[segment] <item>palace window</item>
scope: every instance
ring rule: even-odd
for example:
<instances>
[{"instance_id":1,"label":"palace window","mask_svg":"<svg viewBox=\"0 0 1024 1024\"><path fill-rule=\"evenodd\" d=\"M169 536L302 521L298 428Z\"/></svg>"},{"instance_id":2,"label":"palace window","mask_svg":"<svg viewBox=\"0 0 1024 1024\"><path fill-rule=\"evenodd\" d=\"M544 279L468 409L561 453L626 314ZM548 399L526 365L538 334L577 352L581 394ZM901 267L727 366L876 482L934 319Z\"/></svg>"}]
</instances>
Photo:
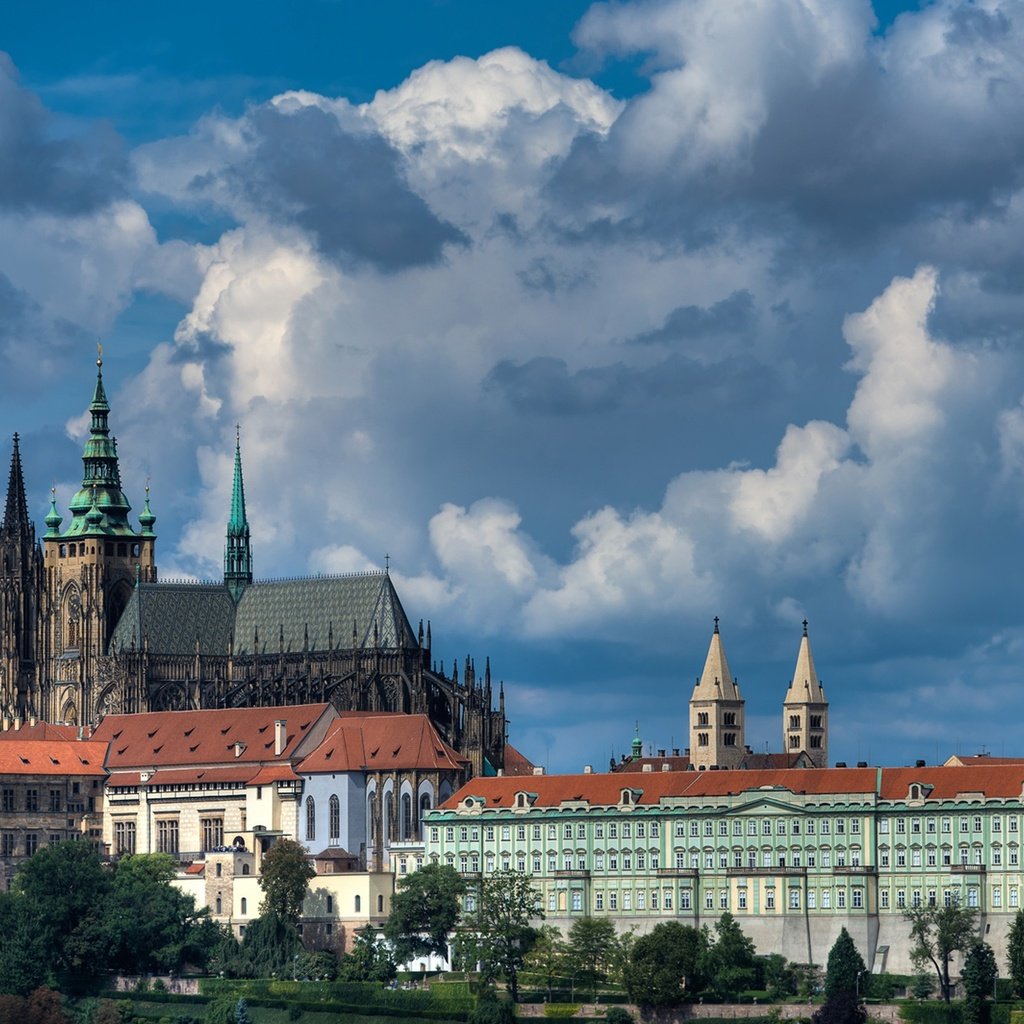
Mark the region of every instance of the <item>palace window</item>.
<instances>
[{"instance_id":1,"label":"palace window","mask_svg":"<svg viewBox=\"0 0 1024 1024\"><path fill-rule=\"evenodd\" d=\"M826 888L821 891L821 905L823 910L831 909L831 889Z\"/></svg>"},{"instance_id":2,"label":"palace window","mask_svg":"<svg viewBox=\"0 0 1024 1024\"><path fill-rule=\"evenodd\" d=\"M977 908L979 905L979 889L974 886L968 888L967 899L967 904L969 908Z\"/></svg>"},{"instance_id":3,"label":"palace window","mask_svg":"<svg viewBox=\"0 0 1024 1024\"><path fill-rule=\"evenodd\" d=\"M541 829L540 825L534 824L531 829L531 836L532 840L536 841L540 841L541 837Z\"/></svg>"},{"instance_id":4,"label":"palace window","mask_svg":"<svg viewBox=\"0 0 1024 1024\"><path fill-rule=\"evenodd\" d=\"M837 909L845 909L846 903L846 890L841 888L836 890L836 903Z\"/></svg>"},{"instance_id":5,"label":"palace window","mask_svg":"<svg viewBox=\"0 0 1024 1024\"><path fill-rule=\"evenodd\" d=\"M1013 909L1018 907L1019 894L1018 887L1012 885L1009 890L1009 906Z\"/></svg>"},{"instance_id":6,"label":"palace window","mask_svg":"<svg viewBox=\"0 0 1024 1024\"><path fill-rule=\"evenodd\" d=\"M765 910L775 910L775 889L767 889L765 896Z\"/></svg>"},{"instance_id":7,"label":"palace window","mask_svg":"<svg viewBox=\"0 0 1024 1024\"><path fill-rule=\"evenodd\" d=\"M713 891L709 890L705 894L705 908L708 910L712 910L714 906L714 895Z\"/></svg>"},{"instance_id":8,"label":"palace window","mask_svg":"<svg viewBox=\"0 0 1024 1024\"><path fill-rule=\"evenodd\" d=\"M179 850L179 823L177 818L164 818L157 821L157 852L173 854L177 854Z\"/></svg>"},{"instance_id":9,"label":"palace window","mask_svg":"<svg viewBox=\"0 0 1024 1024\"><path fill-rule=\"evenodd\" d=\"M201 818L200 824L202 833L203 850L208 851L224 845L223 818L219 817Z\"/></svg>"},{"instance_id":10,"label":"palace window","mask_svg":"<svg viewBox=\"0 0 1024 1024\"><path fill-rule=\"evenodd\" d=\"M1002 891L1000 886L997 885L992 887L992 906L995 910L1001 908L1001 899Z\"/></svg>"},{"instance_id":11,"label":"palace window","mask_svg":"<svg viewBox=\"0 0 1024 1024\"><path fill-rule=\"evenodd\" d=\"M314 840L316 835L316 819L315 802L312 796L308 796L305 805L306 815L306 841Z\"/></svg>"},{"instance_id":12,"label":"palace window","mask_svg":"<svg viewBox=\"0 0 1024 1024\"><path fill-rule=\"evenodd\" d=\"M854 909L860 909L863 905L863 890L855 887L852 891L852 905Z\"/></svg>"},{"instance_id":13,"label":"palace window","mask_svg":"<svg viewBox=\"0 0 1024 1024\"><path fill-rule=\"evenodd\" d=\"M889 909L889 890L881 890L879 895L880 897L880 903L881 909Z\"/></svg>"},{"instance_id":14,"label":"palace window","mask_svg":"<svg viewBox=\"0 0 1024 1024\"><path fill-rule=\"evenodd\" d=\"M672 910L673 906L673 890L667 887L663 892L664 897L663 902L664 909L668 911Z\"/></svg>"},{"instance_id":15,"label":"palace window","mask_svg":"<svg viewBox=\"0 0 1024 1024\"><path fill-rule=\"evenodd\" d=\"M25 795L25 811L39 811L38 789L27 789Z\"/></svg>"},{"instance_id":16,"label":"palace window","mask_svg":"<svg viewBox=\"0 0 1024 1024\"><path fill-rule=\"evenodd\" d=\"M682 889L680 892L680 910L692 910L692 891L689 889ZM670 898L667 898L666 905L666 909L671 909L670 904Z\"/></svg>"},{"instance_id":17,"label":"palace window","mask_svg":"<svg viewBox=\"0 0 1024 1024\"><path fill-rule=\"evenodd\" d=\"M604 893L599 891L595 893L595 911L603 911L604 907Z\"/></svg>"},{"instance_id":18,"label":"palace window","mask_svg":"<svg viewBox=\"0 0 1024 1024\"><path fill-rule=\"evenodd\" d=\"M792 910L800 910L800 890L794 887L789 890L789 908Z\"/></svg>"},{"instance_id":19,"label":"palace window","mask_svg":"<svg viewBox=\"0 0 1024 1024\"><path fill-rule=\"evenodd\" d=\"M15 792L13 788L3 788L2 793L2 808L4 812L13 812L15 808Z\"/></svg>"}]
</instances>

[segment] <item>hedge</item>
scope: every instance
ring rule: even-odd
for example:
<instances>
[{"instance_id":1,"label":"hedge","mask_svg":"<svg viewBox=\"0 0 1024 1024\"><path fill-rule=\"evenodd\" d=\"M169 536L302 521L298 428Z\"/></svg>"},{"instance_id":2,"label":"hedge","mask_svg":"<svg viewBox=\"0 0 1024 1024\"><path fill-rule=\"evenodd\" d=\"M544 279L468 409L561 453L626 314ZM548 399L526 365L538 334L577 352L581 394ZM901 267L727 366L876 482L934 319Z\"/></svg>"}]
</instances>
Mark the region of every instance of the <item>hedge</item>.
<instances>
[{"instance_id":1,"label":"hedge","mask_svg":"<svg viewBox=\"0 0 1024 1024\"><path fill-rule=\"evenodd\" d=\"M906 1003L900 1006L900 1018L911 1024L962 1024L963 1016L961 1003L947 1003L939 1001L929 1001L927 1002Z\"/></svg>"},{"instance_id":2,"label":"hedge","mask_svg":"<svg viewBox=\"0 0 1024 1024\"><path fill-rule=\"evenodd\" d=\"M450 983L458 992L444 990L434 995L434 985L429 991L415 990L387 989L374 982L308 982L267 979L205 979L200 982L201 993L209 997L225 994L248 999L271 999L286 997L288 1002L356 1005L362 1007L376 1007L419 1015L439 1011L449 1016L453 1013L467 1014L475 1008L476 1001L469 991L468 983Z\"/></svg>"},{"instance_id":3,"label":"hedge","mask_svg":"<svg viewBox=\"0 0 1024 1024\"><path fill-rule=\"evenodd\" d=\"M580 1009L580 1004L562 1003L549 1003L544 1005L544 1016L548 1018L565 1019L576 1017Z\"/></svg>"}]
</instances>

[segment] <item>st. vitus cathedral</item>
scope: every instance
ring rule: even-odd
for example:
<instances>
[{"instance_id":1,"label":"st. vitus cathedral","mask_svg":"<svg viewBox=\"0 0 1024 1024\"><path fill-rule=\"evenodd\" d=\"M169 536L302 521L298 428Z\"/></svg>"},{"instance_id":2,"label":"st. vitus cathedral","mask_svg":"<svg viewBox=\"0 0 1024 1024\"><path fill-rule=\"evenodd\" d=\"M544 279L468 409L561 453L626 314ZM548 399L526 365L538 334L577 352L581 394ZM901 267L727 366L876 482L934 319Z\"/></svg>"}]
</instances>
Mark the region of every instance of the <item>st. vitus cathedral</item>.
<instances>
[{"instance_id":1,"label":"st. vitus cathedral","mask_svg":"<svg viewBox=\"0 0 1024 1024\"><path fill-rule=\"evenodd\" d=\"M82 486L71 500L67 527L52 495L41 543L29 517L18 434L14 439L5 509L0 531L0 710L7 721L35 716L46 721L91 724L107 713L331 702L341 711L390 711L427 714L447 741L470 761L473 774L490 774L503 766L506 725L503 688L494 710L489 662L480 677L467 657L461 679L457 662L449 675L432 660L430 626L412 629L388 572L264 581L254 581L250 529L246 514L240 445L236 442L232 502L227 527L223 582L210 583L159 583L154 525L148 492L135 529L121 484L116 441L111 435L100 358L84 449Z\"/></svg>"}]
</instances>

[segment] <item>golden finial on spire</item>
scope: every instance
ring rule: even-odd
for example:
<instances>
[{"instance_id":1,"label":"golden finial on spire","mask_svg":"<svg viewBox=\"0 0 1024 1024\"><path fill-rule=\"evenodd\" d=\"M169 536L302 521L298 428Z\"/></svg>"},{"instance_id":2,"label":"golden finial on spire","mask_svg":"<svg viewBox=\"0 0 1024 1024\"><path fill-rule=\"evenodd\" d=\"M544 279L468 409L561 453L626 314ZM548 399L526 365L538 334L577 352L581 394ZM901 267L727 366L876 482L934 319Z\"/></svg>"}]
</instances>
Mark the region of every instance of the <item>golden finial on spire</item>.
<instances>
[{"instance_id":1,"label":"golden finial on spire","mask_svg":"<svg viewBox=\"0 0 1024 1024\"><path fill-rule=\"evenodd\" d=\"M103 362L102 358L103 354L103 350L102 343L98 341L97 344L97 349L98 353L96 361L98 368L102 368Z\"/></svg>"}]
</instances>

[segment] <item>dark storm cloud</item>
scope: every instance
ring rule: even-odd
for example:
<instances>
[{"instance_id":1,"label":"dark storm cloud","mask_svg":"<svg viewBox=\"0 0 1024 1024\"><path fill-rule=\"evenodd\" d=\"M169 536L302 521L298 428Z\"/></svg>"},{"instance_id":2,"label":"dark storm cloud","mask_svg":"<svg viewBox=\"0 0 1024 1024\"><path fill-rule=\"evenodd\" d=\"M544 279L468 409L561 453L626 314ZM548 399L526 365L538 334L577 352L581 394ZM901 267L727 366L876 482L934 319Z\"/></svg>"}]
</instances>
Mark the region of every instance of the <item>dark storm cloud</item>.
<instances>
[{"instance_id":1,"label":"dark storm cloud","mask_svg":"<svg viewBox=\"0 0 1024 1024\"><path fill-rule=\"evenodd\" d=\"M22 211L43 210L72 215L88 213L126 194L128 167L121 142L113 130L93 125L86 134L76 137L58 135L51 116L35 95L26 91L18 83L16 69L8 56L0 52L0 207Z\"/></svg>"},{"instance_id":2,"label":"dark storm cloud","mask_svg":"<svg viewBox=\"0 0 1024 1024\"><path fill-rule=\"evenodd\" d=\"M668 314L660 328L637 335L629 343L646 345L655 344L668 344L689 339L698 339L727 334L741 334L751 330L755 321L755 312L753 296L747 289L738 290L707 308L694 305L678 307Z\"/></svg>"},{"instance_id":3,"label":"dark storm cloud","mask_svg":"<svg viewBox=\"0 0 1024 1024\"><path fill-rule=\"evenodd\" d=\"M603 413L652 399L687 399L699 403L748 402L773 385L774 375L770 369L747 359L728 358L708 366L675 354L652 367L638 368L621 363L570 372L565 361L554 357L537 357L520 364L506 359L495 365L483 382L483 389L499 393L516 411L558 416L571 416Z\"/></svg>"},{"instance_id":4,"label":"dark storm cloud","mask_svg":"<svg viewBox=\"0 0 1024 1024\"><path fill-rule=\"evenodd\" d=\"M251 114L249 128L258 142L250 160L228 172L258 208L283 221L295 223L311 234L324 254L343 263L364 262L390 272L439 261L445 244L466 242L463 233L434 215L426 203L407 186L400 171L400 155L380 135L348 133L332 115L311 107L287 113L263 106Z\"/></svg>"}]
</instances>

